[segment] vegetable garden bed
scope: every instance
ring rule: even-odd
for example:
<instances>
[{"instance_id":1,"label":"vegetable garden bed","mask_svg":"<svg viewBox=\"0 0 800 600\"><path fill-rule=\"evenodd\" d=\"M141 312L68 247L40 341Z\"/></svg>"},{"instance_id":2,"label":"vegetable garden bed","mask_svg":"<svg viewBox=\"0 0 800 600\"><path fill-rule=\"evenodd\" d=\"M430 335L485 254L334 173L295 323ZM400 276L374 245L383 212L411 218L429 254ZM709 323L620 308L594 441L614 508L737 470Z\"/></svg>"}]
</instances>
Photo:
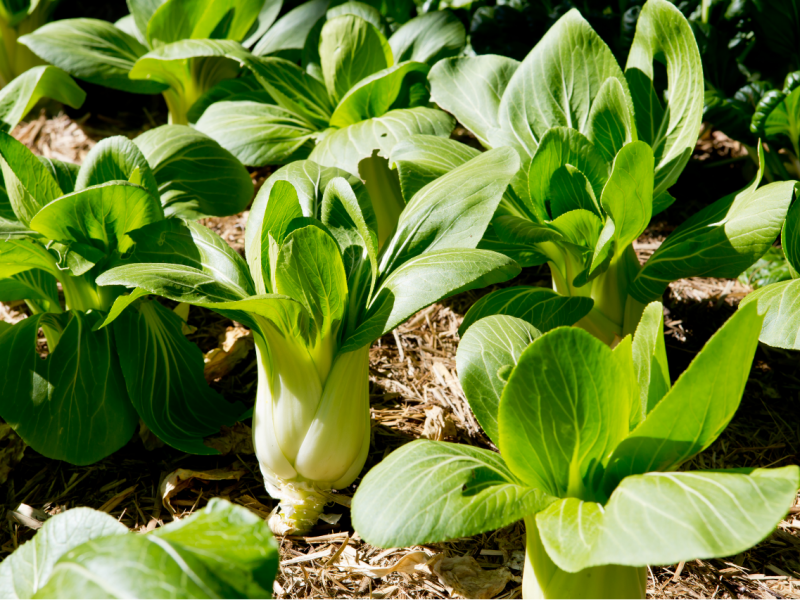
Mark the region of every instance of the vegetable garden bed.
<instances>
[{"instance_id":1,"label":"vegetable garden bed","mask_svg":"<svg viewBox=\"0 0 800 600\"><path fill-rule=\"evenodd\" d=\"M186 454L159 443L145 429L115 455L84 468L48 459L23 446L16 435L4 428L0 442L0 474L9 476L2 489L4 512L0 534L0 561L33 535L41 513L25 513L26 506L51 516L74 506L89 506L108 513L134 531L147 531L201 509L213 497L224 497L267 519L276 502L265 492L253 450L249 425L237 424L211 441L223 455L205 458ZM454 592L473 597L491 590L501 598L519 597L525 536L521 524L478 536L419 547L384 550L370 546L354 533L347 507L358 480L325 509L329 515L308 535L281 538L281 566L274 589L278 598L340 597L443 598ZM422 436L492 449L469 409L457 380L455 360L459 326L468 308L487 291L467 292L424 310L378 341L370 351L371 448L366 467L374 466L400 445ZM720 439L686 465L690 469L780 466L800 463L800 379L797 375L798 354L761 346L755 358L741 407ZM800 598L800 503L765 542L737 556L649 569L647 597L717 597ZM673 369L682 372L703 345L730 315L749 288L738 280L690 279L673 282L665 299L667 350ZM188 338L214 359L207 371L212 386L228 400L252 403L256 382L256 359L243 327L206 309L190 309ZM43 116L18 126L14 135L35 152L53 158L80 162L98 139L114 132L114 119L94 119L84 128L64 114L51 118ZM735 143L709 131L698 143L695 157L679 185L689 188L695 185L739 187L743 162L707 166L736 156ZM239 215L203 221L242 253L247 211ZM668 212L649 227L634 245L641 260L648 258L675 224ZM25 316L25 304L0 304L0 319L13 324ZM524 271L521 283L548 285L546 270L531 268ZM252 174L258 186L270 172L263 169Z\"/></svg>"}]
</instances>

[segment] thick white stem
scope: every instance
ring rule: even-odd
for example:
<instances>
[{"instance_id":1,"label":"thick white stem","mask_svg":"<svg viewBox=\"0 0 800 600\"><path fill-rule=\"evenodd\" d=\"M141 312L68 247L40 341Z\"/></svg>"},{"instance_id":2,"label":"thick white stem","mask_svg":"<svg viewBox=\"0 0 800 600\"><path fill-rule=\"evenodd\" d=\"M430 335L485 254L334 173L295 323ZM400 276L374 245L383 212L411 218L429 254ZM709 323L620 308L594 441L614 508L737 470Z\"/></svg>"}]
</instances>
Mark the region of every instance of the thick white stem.
<instances>
[{"instance_id":1,"label":"thick white stem","mask_svg":"<svg viewBox=\"0 0 800 600\"><path fill-rule=\"evenodd\" d=\"M269 323L262 326L263 336L256 335L259 381L253 420L254 445L268 493L280 501L280 513L269 521L276 533L301 533L309 530L316 522L328 500L329 490L345 488L358 476L366 460L370 437L368 378L369 347L335 356L327 377L322 381L308 350L301 341L284 337Z\"/></svg>"},{"instance_id":2,"label":"thick white stem","mask_svg":"<svg viewBox=\"0 0 800 600\"><path fill-rule=\"evenodd\" d=\"M631 567L616 565L593 567L572 573L560 569L548 556L540 538L534 514L525 518L526 530L526 554L523 574L522 597L526 599L561 598L646 598L647 571L646 567Z\"/></svg>"}]
</instances>

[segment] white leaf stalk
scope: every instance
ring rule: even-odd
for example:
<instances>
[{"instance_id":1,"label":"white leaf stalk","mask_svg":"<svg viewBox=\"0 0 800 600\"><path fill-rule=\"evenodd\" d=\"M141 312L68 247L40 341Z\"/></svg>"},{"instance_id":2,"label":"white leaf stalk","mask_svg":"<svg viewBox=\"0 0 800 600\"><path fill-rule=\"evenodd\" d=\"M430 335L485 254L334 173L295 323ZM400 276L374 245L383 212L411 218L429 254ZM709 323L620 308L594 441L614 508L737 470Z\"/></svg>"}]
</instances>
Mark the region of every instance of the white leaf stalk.
<instances>
[{"instance_id":1,"label":"white leaf stalk","mask_svg":"<svg viewBox=\"0 0 800 600\"><path fill-rule=\"evenodd\" d=\"M268 493L279 501L280 512L273 516L271 525L276 534L306 533L317 521L328 501L330 490L346 488L355 480L366 462L370 439L369 392L368 387L369 345L352 352L339 353L330 360L315 358L302 340L290 339L270 323L263 323L261 335L255 335L258 365L258 388L253 420L254 446Z\"/></svg>"},{"instance_id":2,"label":"white leaf stalk","mask_svg":"<svg viewBox=\"0 0 800 600\"><path fill-rule=\"evenodd\" d=\"M522 586L522 597L526 599L567 598L646 598L647 567L632 567L616 565L606 565L588 568L575 573L568 572L558 567L549 556L542 542L534 515L530 515L524 518L526 529L526 547Z\"/></svg>"}]
</instances>

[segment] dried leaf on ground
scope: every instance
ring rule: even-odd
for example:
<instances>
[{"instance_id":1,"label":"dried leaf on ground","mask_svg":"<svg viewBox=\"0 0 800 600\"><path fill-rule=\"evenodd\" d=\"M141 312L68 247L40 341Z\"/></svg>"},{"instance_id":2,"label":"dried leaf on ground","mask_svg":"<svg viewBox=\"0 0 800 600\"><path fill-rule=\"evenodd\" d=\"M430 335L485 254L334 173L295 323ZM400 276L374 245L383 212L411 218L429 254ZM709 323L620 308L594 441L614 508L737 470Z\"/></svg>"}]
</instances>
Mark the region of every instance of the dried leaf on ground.
<instances>
[{"instance_id":1,"label":"dried leaf on ground","mask_svg":"<svg viewBox=\"0 0 800 600\"><path fill-rule=\"evenodd\" d=\"M164 507L174 514L176 511L170 501L173 496L192 485L193 479L200 479L206 481L235 480L239 480L242 476L247 474L247 470L236 470L227 468L204 471L196 471L188 469L179 469L166 476L162 482L159 489Z\"/></svg>"},{"instance_id":2,"label":"dried leaf on ground","mask_svg":"<svg viewBox=\"0 0 800 600\"><path fill-rule=\"evenodd\" d=\"M432 571L439 579L440 583L446 587L451 594L454 592L465 598L484 599L493 598L502 592L508 582L512 580L512 573L505 567L489 570L483 569L472 556L445 557L438 554L431 562Z\"/></svg>"},{"instance_id":3,"label":"dried leaf on ground","mask_svg":"<svg viewBox=\"0 0 800 600\"><path fill-rule=\"evenodd\" d=\"M220 338L220 346L206 353L204 357L204 375L207 382L217 381L232 371L237 364L246 358L254 346L253 333L241 326L228 327L226 331Z\"/></svg>"}]
</instances>

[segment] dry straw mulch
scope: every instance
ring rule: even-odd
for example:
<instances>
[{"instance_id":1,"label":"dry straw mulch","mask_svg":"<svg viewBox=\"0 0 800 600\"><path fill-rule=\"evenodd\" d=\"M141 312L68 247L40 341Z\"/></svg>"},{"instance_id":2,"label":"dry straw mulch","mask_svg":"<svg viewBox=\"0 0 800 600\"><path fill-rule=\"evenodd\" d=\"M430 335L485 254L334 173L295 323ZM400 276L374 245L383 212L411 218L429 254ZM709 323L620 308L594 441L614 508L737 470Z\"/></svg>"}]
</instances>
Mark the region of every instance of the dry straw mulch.
<instances>
[{"instance_id":1,"label":"dry straw mulch","mask_svg":"<svg viewBox=\"0 0 800 600\"><path fill-rule=\"evenodd\" d=\"M3 463L11 470L7 483L0 488L0 560L33 536L37 515L51 515L76 506L90 506L115 516L134 531L147 531L194 512L213 497L225 497L267 518L276 503L264 492L247 425L239 424L209 441L224 454L211 457L185 455L161 444L144 430L118 453L94 465L79 467L45 458L28 448L21 459L18 438L0 428L0 478ZM468 596L493 593L500 598L519 598L524 552L524 530L520 523L495 532L431 546L383 550L366 544L351 527L347 506L357 484L340 491L329 510L331 523L321 522L311 536L280 538L281 566L274 590L278 598L447 598L459 591ZM371 350L372 447L367 466L374 465L395 448L415 438L423 437L491 447L468 407L458 382L455 363L459 324L465 311L484 291L466 293L420 312L403 326L378 341ZM762 347L757 354L740 411L718 441L691 462L688 468L775 466L800 463L800 384L797 355ZM648 596L656 598L742 597L751 598L800 598L800 508L796 507L767 540L745 553L724 559L698 560L649 570ZM731 280L692 279L674 283L665 299L665 327L673 377L683 370L710 335L727 319L749 288ZM245 329L214 313L193 308L189 314L190 336L207 355L207 380L226 397L252 403L256 380L255 357ZM95 142L74 122L62 115L51 119L41 117L19 127L14 134L39 154L79 162ZM246 214L204 222L238 250L242 251ZM636 245L641 260L654 251L671 227L663 223L653 225ZM14 323L27 315L24 304L0 305L0 319ZM546 271L529 270L522 275L526 283L547 284ZM262 183L268 172L253 173L256 184Z\"/></svg>"}]
</instances>

